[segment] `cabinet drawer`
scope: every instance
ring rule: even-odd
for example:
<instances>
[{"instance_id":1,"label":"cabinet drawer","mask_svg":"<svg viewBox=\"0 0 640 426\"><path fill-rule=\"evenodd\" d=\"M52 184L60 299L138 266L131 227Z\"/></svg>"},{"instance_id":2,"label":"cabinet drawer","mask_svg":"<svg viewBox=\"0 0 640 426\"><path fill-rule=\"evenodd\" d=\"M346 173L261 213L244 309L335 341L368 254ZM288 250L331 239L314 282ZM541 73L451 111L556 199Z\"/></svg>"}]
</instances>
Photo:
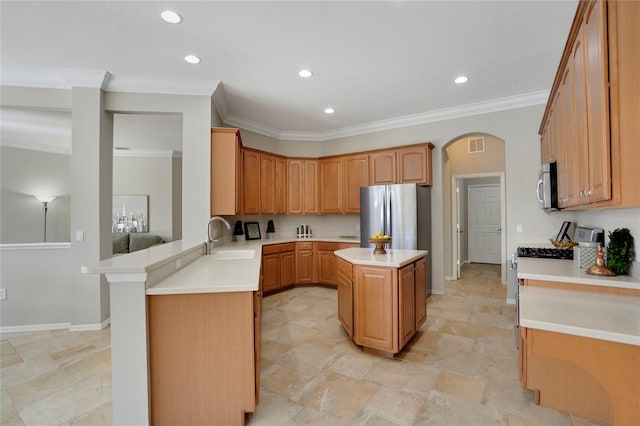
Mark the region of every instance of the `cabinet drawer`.
<instances>
[{"instance_id":1,"label":"cabinet drawer","mask_svg":"<svg viewBox=\"0 0 640 426\"><path fill-rule=\"evenodd\" d=\"M299 250L311 250L313 247L313 243L311 242L296 242L296 248Z\"/></svg>"},{"instance_id":2,"label":"cabinet drawer","mask_svg":"<svg viewBox=\"0 0 640 426\"><path fill-rule=\"evenodd\" d=\"M336 257L337 269L338 273L346 278L350 280L353 280L353 268L351 264L343 259L338 257Z\"/></svg>"},{"instance_id":3,"label":"cabinet drawer","mask_svg":"<svg viewBox=\"0 0 640 426\"><path fill-rule=\"evenodd\" d=\"M295 247L295 243L284 243L282 244L277 244L267 245L263 246L262 251L263 255L266 255L287 252L294 251Z\"/></svg>"},{"instance_id":4,"label":"cabinet drawer","mask_svg":"<svg viewBox=\"0 0 640 426\"><path fill-rule=\"evenodd\" d=\"M339 243L335 242L318 242L318 250L325 251L333 251L338 250L338 247Z\"/></svg>"}]
</instances>

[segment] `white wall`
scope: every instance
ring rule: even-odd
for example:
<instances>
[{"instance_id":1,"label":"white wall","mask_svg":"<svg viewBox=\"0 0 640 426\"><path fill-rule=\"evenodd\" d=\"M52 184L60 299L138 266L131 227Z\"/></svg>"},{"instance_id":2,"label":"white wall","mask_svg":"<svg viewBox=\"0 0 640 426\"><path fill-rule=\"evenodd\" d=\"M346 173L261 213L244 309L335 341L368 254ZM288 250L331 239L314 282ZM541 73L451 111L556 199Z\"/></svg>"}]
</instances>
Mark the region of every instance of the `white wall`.
<instances>
[{"instance_id":1,"label":"white wall","mask_svg":"<svg viewBox=\"0 0 640 426\"><path fill-rule=\"evenodd\" d=\"M70 159L69 155L4 147L0 147L0 244L17 243L35 243L44 241L44 216L42 203L33 197L36 195L50 195L58 197L48 204L47 219L47 242L68 242L70 238L70 202L71 186Z\"/></svg>"}]
</instances>

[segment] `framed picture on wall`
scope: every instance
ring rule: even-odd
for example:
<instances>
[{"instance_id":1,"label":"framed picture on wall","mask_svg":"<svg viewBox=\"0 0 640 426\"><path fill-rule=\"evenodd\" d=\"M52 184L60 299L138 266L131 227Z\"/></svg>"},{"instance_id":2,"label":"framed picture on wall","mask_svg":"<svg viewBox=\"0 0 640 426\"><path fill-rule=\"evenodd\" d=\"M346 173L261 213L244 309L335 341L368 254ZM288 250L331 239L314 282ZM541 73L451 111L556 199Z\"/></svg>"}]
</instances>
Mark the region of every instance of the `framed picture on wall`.
<instances>
[{"instance_id":1,"label":"framed picture on wall","mask_svg":"<svg viewBox=\"0 0 640 426\"><path fill-rule=\"evenodd\" d=\"M113 195L112 208L112 232L149 232L148 211L148 195Z\"/></svg>"},{"instance_id":2,"label":"framed picture on wall","mask_svg":"<svg viewBox=\"0 0 640 426\"><path fill-rule=\"evenodd\" d=\"M261 239L260 227L258 222L245 222L245 224L244 224L246 240L257 240Z\"/></svg>"}]
</instances>

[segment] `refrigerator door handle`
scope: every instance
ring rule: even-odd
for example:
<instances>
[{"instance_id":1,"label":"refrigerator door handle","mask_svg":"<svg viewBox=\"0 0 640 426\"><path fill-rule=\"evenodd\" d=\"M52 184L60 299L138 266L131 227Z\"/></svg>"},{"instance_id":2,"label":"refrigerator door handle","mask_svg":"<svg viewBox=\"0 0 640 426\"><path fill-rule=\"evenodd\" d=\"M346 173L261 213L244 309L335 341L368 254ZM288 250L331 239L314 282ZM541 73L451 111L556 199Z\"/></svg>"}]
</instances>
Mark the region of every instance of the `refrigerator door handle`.
<instances>
[{"instance_id":1,"label":"refrigerator door handle","mask_svg":"<svg viewBox=\"0 0 640 426\"><path fill-rule=\"evenodd\" d=\"M391 202L391 194L390 189L387 185L385 188L384 195L385 200L384 201L384 226L383 235L390 235L392 231L392 225L391 220L392 216L391 207L392 209ZM389 244L389 248L393 247L391 241Z\"/></svg>"}]
</instances>

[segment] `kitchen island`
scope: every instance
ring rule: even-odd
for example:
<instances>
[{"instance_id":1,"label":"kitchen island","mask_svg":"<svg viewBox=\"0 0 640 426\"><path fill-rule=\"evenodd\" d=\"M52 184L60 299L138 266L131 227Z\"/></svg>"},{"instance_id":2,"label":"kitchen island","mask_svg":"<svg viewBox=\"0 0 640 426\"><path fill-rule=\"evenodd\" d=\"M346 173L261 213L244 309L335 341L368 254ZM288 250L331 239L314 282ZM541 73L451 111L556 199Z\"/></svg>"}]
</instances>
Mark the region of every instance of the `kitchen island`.
<instances>
[{"instance_id":1,"label":"kitchen island","mask_svg":"<svg viewBox=\"0 0 640 426\"><path fill-rule=\"evenodd\" d=\"M391 249L385 254L373 254L372 248L350 248L336 251L338 272L338 316L343 327L356 344L360 345L366 350L390 358L400 351L415 334L426 319L427 275L426 250L407 250Z\"/></svg>"},{"instance_id":2,"label":"kitchen island","mask_svg":"<svg viewBox=\"0 0 640 426\"><path fill-rule=\"evenodd\" d=\"M521 282L519 295L520 353L520 379L524 387L534 391L536 403L610 424L640 424L640 411L636 400L640 390L640 281L630 276L602 277L585 274L585 269L575 268L570 260L522 259L518 265L518 276Z\"/></svg>"}]
</instances>

